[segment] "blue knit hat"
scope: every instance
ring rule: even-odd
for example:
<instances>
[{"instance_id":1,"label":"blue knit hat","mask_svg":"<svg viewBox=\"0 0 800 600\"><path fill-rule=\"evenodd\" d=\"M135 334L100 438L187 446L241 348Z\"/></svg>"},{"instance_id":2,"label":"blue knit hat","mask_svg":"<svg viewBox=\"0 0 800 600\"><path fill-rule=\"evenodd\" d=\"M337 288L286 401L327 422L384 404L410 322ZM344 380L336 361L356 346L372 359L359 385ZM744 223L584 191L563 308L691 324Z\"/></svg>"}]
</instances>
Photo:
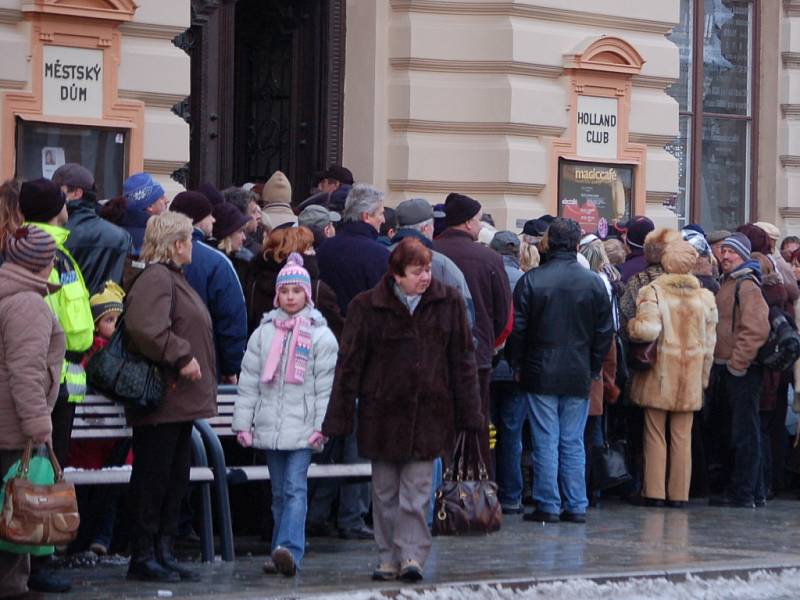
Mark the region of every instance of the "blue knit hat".
<instances>
[{"instance_id":1,"label":"blue knit hat","mask_svg":"<svg viewBox=\"0 0 800 600\"><path fill-rule=\"evenodd\" d=\"M274 306L278 308L278 295L281 287L289 285L298 285L304 290L306 297L306 304L311 307L315 306L312 299L311 280L308 272L303 266L303 259L301 255L293 252L288 257L285 265L279 273L276 280Z\"/></svg>"},{"instance_id":2,"label":"blue knit hat","mask_svg":"<svg viewBox=\"0 0 800 600\"><path fill-rule=\"evenodd\" d=\"M141 172L130 176L123 184L123 194L127 201L129 209L142 211L149 207L166 194L163 188L149 173Z\"/></svg>"},{"instance_id":3,"label":"blue knit hat","mask_svg":"<svg viewBox=\"0 0 800 600\"><path fill-rule=\"evenodd\" d=\"M722 247L726 246L730 248L740 256L745 261L751 260L751 242L743 233L735 232L723 240Z\"/></svg>"}]
</instances>

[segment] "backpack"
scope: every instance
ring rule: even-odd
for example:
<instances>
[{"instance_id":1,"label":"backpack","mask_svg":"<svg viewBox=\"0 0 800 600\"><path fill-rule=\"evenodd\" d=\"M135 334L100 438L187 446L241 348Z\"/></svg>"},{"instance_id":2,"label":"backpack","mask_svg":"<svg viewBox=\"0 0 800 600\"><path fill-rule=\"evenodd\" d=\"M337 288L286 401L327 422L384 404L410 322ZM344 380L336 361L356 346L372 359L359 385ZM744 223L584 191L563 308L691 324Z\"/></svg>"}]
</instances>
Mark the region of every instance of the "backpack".
<instances>
[{"instance_id":1,"label":"backpack","mask_svg":"<svg viewBox=\"0 0 800 600\"><path fill-rule=\"evenodd\" d=\"M759 349L754 362L770 370L780 372L789 369L800 357L800 335L794 320L777 307L769 307L769 315L770 331L767 339L763 346ZM736 312L739 305L739 290L744 277L736 280L734 309L732 323L732 332L734 327L736 318ZM760 283L754 277L746 277L758 285L761 289Z\"/></svg>"}]
</instances>

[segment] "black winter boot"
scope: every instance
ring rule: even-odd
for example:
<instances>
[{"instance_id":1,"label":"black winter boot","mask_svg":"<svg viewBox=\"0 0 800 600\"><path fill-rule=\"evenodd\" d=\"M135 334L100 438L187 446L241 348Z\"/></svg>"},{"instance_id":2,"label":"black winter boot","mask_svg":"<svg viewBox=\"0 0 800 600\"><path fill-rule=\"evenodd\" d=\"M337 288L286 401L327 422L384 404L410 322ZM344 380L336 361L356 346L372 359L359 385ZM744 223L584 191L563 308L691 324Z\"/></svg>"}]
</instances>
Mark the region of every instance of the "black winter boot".
<instances>
[{"instance_id":1,"label":"black winter boot","mask_svg":"<svg viewBox=\"0 0 800 600\"><path fill-rule=\"evenodd\" d=\"M156 537L156 556L158 563L166 569L179 575L180 579L184 581L198 581L202 578L197 573L180 565L173 553L173 548L174 538L171 536L162 535Z\"/></svg>"},{"instance_id":2,"label":"black winter boot","mask_svg":"<svg viewBox=\"0 0 800 600\"><path fill-rule=\"evenodd\" d=\"M152 537L148 536L138 538L134 538L132 546L132 552L127 575L127 579L132 580L164 582L176 582L180 581L179 574L162 566L156 559Z\"/></svg>"}]
</instances>

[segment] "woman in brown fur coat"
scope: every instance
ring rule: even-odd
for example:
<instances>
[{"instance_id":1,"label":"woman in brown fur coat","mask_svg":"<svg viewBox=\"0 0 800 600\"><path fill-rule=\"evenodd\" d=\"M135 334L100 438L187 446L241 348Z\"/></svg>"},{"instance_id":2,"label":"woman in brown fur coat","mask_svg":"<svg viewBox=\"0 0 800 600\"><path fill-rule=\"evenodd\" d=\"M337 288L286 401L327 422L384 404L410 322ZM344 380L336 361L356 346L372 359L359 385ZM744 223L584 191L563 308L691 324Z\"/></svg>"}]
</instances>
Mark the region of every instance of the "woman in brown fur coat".
<instances>
[{"instance_id":1,"label":"woman in brown fur coat","mask_svg":"<svg viewBox=\"0 0 800 600\"><path fill-rule=\"evenodd\" d=\"M702 288L696 277L690 274L696 263L697 253L689 242L679 241L668 244L661 259L666 273L640 290L637 300L636 316L628 323L628 332L631 340L643 342L657 341L657 359L652 369L635 373L631 389L633 402L644 408L644 483L642 494L648 504L660 505L668 497L670 506L683 507L687 505L691 473L691 436L693 413L702 407L703 389L707 386L716 340L717 311L714 296ZM665 491L667 455L665 428L667 417L670 423L669 482Z\"/></svg>"}]
</instances>

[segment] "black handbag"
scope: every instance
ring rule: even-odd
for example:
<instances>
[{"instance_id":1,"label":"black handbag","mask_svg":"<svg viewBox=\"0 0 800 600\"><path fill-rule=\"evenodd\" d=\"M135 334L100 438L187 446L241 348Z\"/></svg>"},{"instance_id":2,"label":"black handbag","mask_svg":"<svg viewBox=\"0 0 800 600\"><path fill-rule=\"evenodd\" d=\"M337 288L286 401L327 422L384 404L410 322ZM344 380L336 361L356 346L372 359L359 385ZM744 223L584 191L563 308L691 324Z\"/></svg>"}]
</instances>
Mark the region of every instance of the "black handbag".
<instances>
[{"instance_id":1,"label":"black handbag","mask_svg":"<svg viewBox=\"0 0 800 600\"><path fill-rule=\"evenodd\" d=\"M502 520L502 510L497 494L497 484L490 480L480 452L480 444L475 433L469 434L461 431L457 437L451 461L444 472L442 484L436 492L433 525L433 535L484 535L500 529ZM471 465L467 466L467 435L474 444L477 461L477 479L475 467Z\"/></svg>"},{"instance_id":2,"label":"black handbag","mask_svg":"<svg viewBox=\"0 0 800 600\"><path fill-rule=\"evenodd\" d=\"M627 461L627 446L625 440L618 440L609 444L607 440L607 418L605 413L602 418L604 440L606 440L603 446L592 448L590 454L590 476L591 486L594 491L604 491L632 481L632 477L629 471Z\"/></svg>"},{"instance_id":3,"label":"black handbag","mask_svg":"<svg viewBox=\"0 0 800 600\"><path fill-rule=\"evenodd\" d=\"M153 412L162 404L165 388L162 370L157 364L138 354L129 350L125 334L124 313L119 321L117 329L111 337L107 346L97 351L88 362L86 369L87 381L93 388L135 412L142 414ZM170 314L172 318L175 302L175 291L173 282Z\"/></svg>"}]
</instances>

